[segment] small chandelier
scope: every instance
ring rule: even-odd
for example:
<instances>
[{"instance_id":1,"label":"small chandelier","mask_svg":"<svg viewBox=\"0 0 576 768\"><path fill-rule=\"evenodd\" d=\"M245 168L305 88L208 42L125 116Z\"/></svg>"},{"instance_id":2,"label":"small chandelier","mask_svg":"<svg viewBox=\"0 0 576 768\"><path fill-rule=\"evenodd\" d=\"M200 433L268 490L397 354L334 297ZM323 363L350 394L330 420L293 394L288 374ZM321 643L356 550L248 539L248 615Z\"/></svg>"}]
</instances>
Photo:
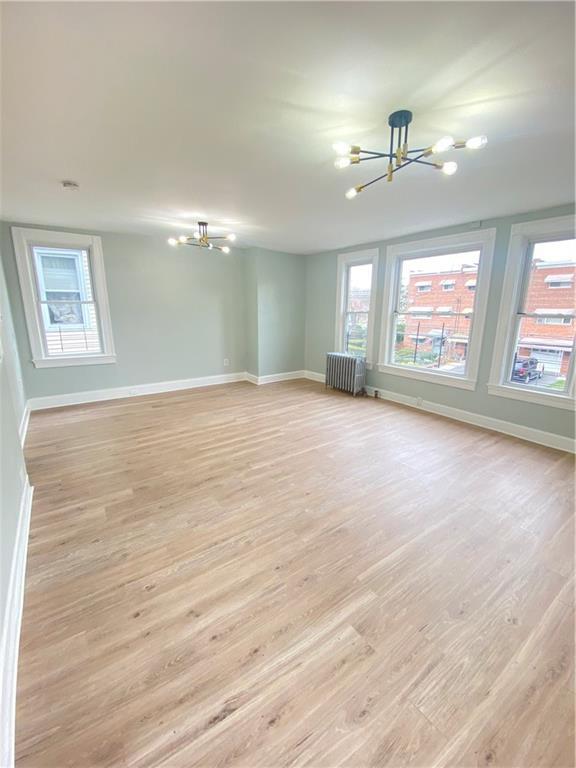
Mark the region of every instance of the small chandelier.
<instances>
[{"instance_id":1,"label":"small chandelier","mask_svg":"<svg viewBox=\"0 0 576 768\"><path fill-rule=\"evenodd\" d=\"M406 109L393 112L389 117L388 122L391 129L390 136L389 152L382 152L363 150L358 146L348 144L344 142L338 142L332 146L338 156L334 164L336 168L340 169L366 161L384 158L388 159L387 172L364 184L357 185L349 189L345 195L348 199L352 199L364 189L385 178L388 182L392 182L395 173L409 165L426 165L441 171L446 175L450 176L456 173L458 167L456 162L434 162L424 159L453 149L481 149L487 144L487 136L478 136L465 140L455 140L450 136L444 136L433 145L425 148L408 149L408 127L412 120L412 113Z\"/></svg>"},{"instance_id":2,"label":"small chandelier","mask_svg":"<svg viewBox=\"0 0 576 768\"><path fill-rule=\"evenodd\" d=\"M173 246L188 245L211 249L219 250L227 254L230 253L230 247L227 245L217 245L213 241L219 241L223 240L231 242L236 241L236 235L231 233L225 236L208 236L208 222L197 222L198 229L191 235L182 235L177 238L172 237L168 239L168 243Z\"/></svg>"}]
</instances>

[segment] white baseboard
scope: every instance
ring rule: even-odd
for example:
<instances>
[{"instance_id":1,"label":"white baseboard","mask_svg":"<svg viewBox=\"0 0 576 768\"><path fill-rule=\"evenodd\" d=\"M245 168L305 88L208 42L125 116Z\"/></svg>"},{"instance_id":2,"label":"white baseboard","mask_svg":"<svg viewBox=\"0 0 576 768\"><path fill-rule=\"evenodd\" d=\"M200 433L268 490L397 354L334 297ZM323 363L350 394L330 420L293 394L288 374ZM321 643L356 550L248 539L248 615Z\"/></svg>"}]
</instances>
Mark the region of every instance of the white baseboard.
<instances>
[{"instance_id":1,"label":"white baseboard","mask_svg":"<svg viewBox=\"0 0 576 768\"><path fill-rule=\"evenodd\" d=\"M29 399L28 406L31 411L94 402L133 397L224 384L246 380L245 371L227 374L217 375L186 379L120 387L33 398Z\"/></svg>"},{"instance_id":2,"label":"white baseboard","mask_svg":"<svg viewBox=\"0 0 576 768\"><path fill-rule=\"evenodd\" d=\"M30 414L31 409L28 402L27 402L24 409L19 427L19 434L21 446L23 447L25 442L29 422Z\"/></svg>"},{"instance_id":3,"label":"white baseboard","mask_svg":"<svg viewBox=\"0 0 576 768\"><path fill-rule=\"evenodd\" d=\"M268 384L290 380L306 378L306 371L301 370L299 371L294 371L275 374L256 377L251 374L246 374L246 380L250 381L258 385Z\"/></svg>"},{"instance_id":4,"label":"white baseboard","mask_svg":"<svg viewBox=\"0 0 576 768\"><path fill-rule=\"evenodd\" d=\"M292 371L283 373L261 376L257 376L247 372L243 372L153 383L149 384L127 386L41 397L29 398L27 405L27 414L33 411L123 398L127 398L216 385L245 381L258 385L297 379L307 378L307 371Z\"/></svg>"},{"instance_id":5,"label":"white baseboard","mask_svg":"<svg viewBox=\"0 0 576 768\"><path fill-rule=\"evenodd\" d=\"M305 379L325 383L325 374L307 370L300 370L270 375L260 376L247 372L243 372L115 388L35 398L29 399L20 429L21 439L24 439L30 411L122 398L132 397L244 381L259 385L297 379ZM575 452L575 443L569 438L494 418L378 388L380 398L398 403L529 441L570 452ZM366 387L368 395L374 396L375 387Z\"/></svg>"},{"instance_id":6,"label":"white baseboard","mask_svg":"<svg viewBox=\"0 0 576 768\"><path fill-rule=\"evenodd\" d=\"M6 610L3 620L2 633L0 643L0 709L3 713L0 726L0 767L5 768L14 768L15 718L18 657L24 594L26 563L32 502L33 490L26 477L26 483L22 494L15 547L8 587Z\"/></svg>"},{"instance_id":7,"label":"white baseboard","mask_svg":"<svg viewBox=\"0 0 576 768\"><path fill-rule=\"evenodd\" d=\"M325 383L325 374L306 370L308 371L304 371L305 375L305 378L316 382Z\"/></svg>"},{"instance_id":8,"label":"white baseboard","mask_svg":"<svg viewBox=\"0 0 576 768\"><path fill-rule=\"evenodd\" d=\"M486 429L568 452L574 453L576 449L575 442L569 438L555 434L472 412L401 394L379 388L365 387L368 395L374 397L377 390L379 399L388 400Z\"/></svg>"},{"instance_id":9,"label":"white baseboard","mask_svg":"<svg viewBox=\"0 0 576 768\"><path fill-rule=\"evenodd\" d=\"M432 413L525 440L572 453L576 452L576 446L575 441L559 435L494 418L410 396L397 393L385 389L366 386L367 395L374 397L377 389L379 399L387 400L428 412ZM325 375L317 372L305 371L306 378L314 381L325 382Z\"/></svg>"}]
</instances>

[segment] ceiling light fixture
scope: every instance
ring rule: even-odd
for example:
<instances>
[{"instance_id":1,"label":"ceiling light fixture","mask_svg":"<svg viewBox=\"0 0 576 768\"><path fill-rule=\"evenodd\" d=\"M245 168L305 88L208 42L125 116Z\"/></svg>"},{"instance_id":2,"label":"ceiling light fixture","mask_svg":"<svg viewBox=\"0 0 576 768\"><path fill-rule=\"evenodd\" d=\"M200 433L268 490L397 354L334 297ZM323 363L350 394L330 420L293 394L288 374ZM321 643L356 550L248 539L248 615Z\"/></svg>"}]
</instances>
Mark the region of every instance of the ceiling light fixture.
<instances>
[{"instance_id":1,"label":"ceiling light fixture","mask_svg":"<svg viewBox=\"0 0 576 768\"><path fill-rule=\"evenodd\" d=\"M458 166L456 162L434 162L424 159L453 149L480 149L487 145L487 136L478 136L465 140L456 140L451 136L444 136L429 147L414 149L408 149L408 127L412 120L412 113L407 110L400 110L390 114L388 122L391 129L389 151L383 152L364 150L359 146L340 141L334 144L333 148L337 155L334 164L337 169L342 169L365 161L384 158L388 160L387 172L364 184L357 185L349 189L345 195L347 199L353 199L364 189L385 178L390 183L393 179L393 174L399 170L413 164L426 165L441 171L448 177L456 173Z\"/></svg>"},{"instance_id":2,"label":"ceiling light fixture","mask_svg":"<svg viewBox=\"0 0 576 768\"><path fill-rule=\"evenodd\" d=\"M231 250L228 245L217 245L212 241L219 241L223 240L233 242L236 240L236 234L230 233L225 236L208 236L208 222L197 222L198 230L191 235L182 235L177 238L173 237L168 239L168 243L173 246L184 245L188 245L212 249L214 248L228 254Z\"/></svg>"}]
</instances>

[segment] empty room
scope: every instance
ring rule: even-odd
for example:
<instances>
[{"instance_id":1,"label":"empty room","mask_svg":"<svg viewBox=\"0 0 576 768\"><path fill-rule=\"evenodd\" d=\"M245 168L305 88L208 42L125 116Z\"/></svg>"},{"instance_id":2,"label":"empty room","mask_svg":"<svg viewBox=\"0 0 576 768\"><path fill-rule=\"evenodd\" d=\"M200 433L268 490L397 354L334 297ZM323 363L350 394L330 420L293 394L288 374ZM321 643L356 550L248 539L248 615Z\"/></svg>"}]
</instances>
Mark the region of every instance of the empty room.
<instances>
[{"instance_id":1,"label":"empty room","mask_svg":"<svg viewBox=\"0 0 576 768\"><path fill-rule=\"evenodd\" d=\"M575 5L571 2L306 2L143 2L1 2L0 359L0 768L574 768L574 518L576 259L575 208Z\"/></svg>"}]
</instances>

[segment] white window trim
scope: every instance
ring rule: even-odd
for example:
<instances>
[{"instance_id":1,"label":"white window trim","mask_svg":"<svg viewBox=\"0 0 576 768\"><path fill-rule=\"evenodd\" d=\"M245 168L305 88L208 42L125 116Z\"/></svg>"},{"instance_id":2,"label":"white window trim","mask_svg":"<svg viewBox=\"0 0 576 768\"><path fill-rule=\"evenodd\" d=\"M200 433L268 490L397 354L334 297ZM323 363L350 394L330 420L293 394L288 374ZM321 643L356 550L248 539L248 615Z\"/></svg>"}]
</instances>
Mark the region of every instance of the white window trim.
<instances>
[{"instance_id":1,"label":"white window trim","mask_svg":"<svg viewBox=\"0 0 576 768\"><path fill-rule=\"evenodd\" d=\"M28 332L32 353L32 362L36 368L103 364L110 364L116 361L104 266L101 238L97 236L31 228L12 227L12 235ZM89 250L93 293L99 320L103 352L94 354L70 355L55 357L46 355L43 342L43 329L35 298L36 282L31 249L33 245Z\"/></svg>"},{"instance_id":2,"label":"white window trim","mask_svg":"<svg viewBox=\"0 0 576 768\"><path fill-rule=\"evenodd\" d=\"M371 369L373 365L374 329L376 298L378 279L379 250L376 248L339 254L337 270L337 288L335 334L334 352L344 352L344 319L347 295L346 297L347 282L346 278L347 268L352 265L367 264L372 264L372 273L369 310L368 315L368 327L366 357L366 368Z\"/></svg>"},{"instance_id":3,"label":"white window trim","mask_svg":"<svg viewBox=\"0 0 576 768\"><path fill-rule=\"evenodd\" d=\"M386 251L385 275L378 370L387 374L465 389L474 390L476 386L485 321L496 230L492 229L478 230L441 237L415 241L389 246ZM407 257L418 258L462 252L468 250L481 250L478 274L474 316L470 336L465 376L409 368L389 362L394 348L393 335L395 326L393 313L396 288L400 278L399 267L401 260Z\"/></svg>"},{"instance_id":4,"label":"white window trim","mask_svg":"<svg viewBox=\"0 0 576 768\"><path fill-rule=\"evenodd\" d=\"M487 386L490 394L533 403L573 410L575 406L574 401L575 356L573 353L568 379L568 386L566 393L554 392L545 392L506 381L515 339L513 337L518 304L523 287L521 283L526 261L528 249L536 242L557 239L566 239L574 237L575 219L573 215L516 224L512 226L505 274L489 382Z\"/></svg>"}]
</instances>

